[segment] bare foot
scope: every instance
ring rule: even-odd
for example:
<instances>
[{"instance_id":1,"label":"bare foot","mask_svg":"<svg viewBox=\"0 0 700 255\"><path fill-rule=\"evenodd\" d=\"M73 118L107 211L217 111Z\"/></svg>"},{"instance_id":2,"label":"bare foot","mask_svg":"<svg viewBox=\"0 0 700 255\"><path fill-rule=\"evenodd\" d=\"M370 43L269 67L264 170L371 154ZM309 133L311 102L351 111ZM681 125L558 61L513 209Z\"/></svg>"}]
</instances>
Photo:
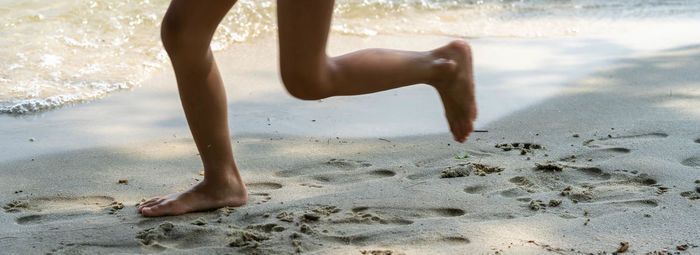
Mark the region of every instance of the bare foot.
<instances>
[{"instance_id":1,"label":"bare foot","mask_svg":"<svg viewBox=\"0 0 700 255\"><path fill-rule=\"evenodd\" d=\"M247 199L247 191L245 186L240 180L224 181L208 181L206 179L188 190L160 197L155 197L139 205L138 210L143 216L153 217L154 216L166 216L179 215L187 213L219 208L227 206L240 206L246 203Z\"/></svg>"},{"instance_id":2,"label":"bare foot","mask_svg":"<svg viewBox=\"0 0 700 255\"><path fill-rule=\"evenodd\" d=\"M434 63L437 78L430 82L438 91L443 103L445 110L445 114L455 141L462 143L466 141L468 137L473 130L473 122L477 116L477 108L475 96L471 49L465 41L460 40L456 40L451 42L447 45L429 52L434 56L438 58Z\"/></svg>"}]
</instances>

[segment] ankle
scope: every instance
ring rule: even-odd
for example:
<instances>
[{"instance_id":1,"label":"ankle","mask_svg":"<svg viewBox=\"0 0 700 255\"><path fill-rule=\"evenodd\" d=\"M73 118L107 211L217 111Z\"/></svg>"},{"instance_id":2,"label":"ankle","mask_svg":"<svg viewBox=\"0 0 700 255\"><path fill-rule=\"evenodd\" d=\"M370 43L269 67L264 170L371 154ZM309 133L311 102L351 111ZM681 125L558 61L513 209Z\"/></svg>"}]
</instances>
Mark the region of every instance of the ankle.
<instances>
[{"instance_id":1,"label":"ankle","mask_svg":"<svg viewBox=\"0 0 700 255\"><path fill-rule=\"evenodd\" d=\"M471 49L468 43L462 40L454 40L446 45L428 52L428 56L431 58L431 69L432 77L429 83L440 92L451 89L452 85L455 85L453 81L459 73L460 65L468 64L471 69ZM467 63L464 63L466 58Z\"/></svg>"},{"instance_id":2,"label":"ankle","mask_svg":"<svg viewBox=\"0 0 700 255\"><path fill-rule=\"evenodd\" d=\"M230 186L241 185L243 182L241 177L236 166L235 165L231 167L213 168L212 167L205 169L204 174L204 181L208 183L219 185L225 185Z\"/></svg>"},{"instance_id":3,"label":"ankle","mask_svg":"<svg viewBox=\"0 0 700 255\"><path fill-rule=\"evenodd\" d=\"M440 92L446 89L453 82L450 82L454 77L457 70L457 64L454 60L446 58L434 56L431 61L429 66L430 72L430 77L426 83L432 86Z\"/></svg>"}]
</instances>

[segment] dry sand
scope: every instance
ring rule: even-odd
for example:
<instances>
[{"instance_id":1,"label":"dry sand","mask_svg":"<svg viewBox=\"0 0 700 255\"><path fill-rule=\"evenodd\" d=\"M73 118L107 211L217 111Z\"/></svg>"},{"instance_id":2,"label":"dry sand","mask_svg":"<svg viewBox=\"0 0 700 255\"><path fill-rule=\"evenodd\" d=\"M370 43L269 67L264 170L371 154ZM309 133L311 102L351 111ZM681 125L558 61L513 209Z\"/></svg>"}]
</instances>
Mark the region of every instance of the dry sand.
<instances>
[{"instance_id":1,"label":"dry sand","mask_svg":"<svg viewBox=\"0 0 700 255\"><path fill-rule=\"evenodd\" d=\"M0 254L87 254L104 253L227 254L283 254L301 252L321 254L565 254L613 253L628 243L625 253L636 254L663 251L685 254L700 254L700 85L700 46L694 45L665 51L651 52L619 60L599 70L578 77L554 94L517 111L478 126L487 132L474 133L466 144L455 144L446 133L391 136L369 134L361 138L307 134L297 130L314 128L299 125L321 125L334 115L314 115L313 108L343 109L347 101L315 102L305 110L281 118L304 120L256 124L277 128L258 133L236 133L232 138L236 157L250 191L250 202L244 206L163 218L143 218L134 207L142 198L185 189L201 180L201 163L182 119L174 90L161 84L173 83L166 70L151 81L162 85L113 96L101 102L46 113L44 118L76 112L87 112L119 119L171 118L164 122L146 126L145 135L120 136L119 132L130 133L139 128L111 130L119 135L98 140L78 141L92 146L80 147L73 141L47 144L41 136L31 143L24 136L3 144L4 159L0 163ZM144 113L126 112L120 107L156 93L164 98L159 110L172 112L167 117L157 116L151 107ZM257 98L274 106L268 97L282 93L274 69L266 69L257 76L244 78L271 90ZM19 126L34 123L33 132L41 134L43 118L5 119ZM87 138L102 131L85 126L69 126L76 133L84 132ZM233 96L231 114L247 110ZM71 115L76 123L91 116ZM482 108L507 102L482 102ZM236 73L236 66L224 65L222 69ZM44 144L45 148L27 148L27 144ZM407 119L420 126L426 119ZM11 153L14 144L24 149Z\"/></svg>"}]
</instances>

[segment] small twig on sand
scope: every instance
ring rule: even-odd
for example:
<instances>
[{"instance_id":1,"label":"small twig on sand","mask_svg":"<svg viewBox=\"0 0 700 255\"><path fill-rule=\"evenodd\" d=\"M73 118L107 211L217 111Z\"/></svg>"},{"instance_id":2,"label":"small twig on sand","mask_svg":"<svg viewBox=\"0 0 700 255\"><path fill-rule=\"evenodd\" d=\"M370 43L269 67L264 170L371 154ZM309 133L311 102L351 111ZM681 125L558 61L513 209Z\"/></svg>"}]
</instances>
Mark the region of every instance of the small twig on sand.
<instances>
[{"instance_id":1,"label":"small twig on sand","mask_svg":"<svg viewBox=\"0 0 700 255\"><path fill-rule=\"evenodd\" d=\"M383 141L388 142L392 142L390 140L383 138L379 138L377 139Z\"/></svg>"},{"instance_id":2,"label":"small twig on sand","mask_svg":"<svg viewBox=\"0 0 700 255\"><path fill-rule=\"evenodd\" d=\"M488 132L488 130L475 130L472 132Z\"/></svg>"}]
</instances>

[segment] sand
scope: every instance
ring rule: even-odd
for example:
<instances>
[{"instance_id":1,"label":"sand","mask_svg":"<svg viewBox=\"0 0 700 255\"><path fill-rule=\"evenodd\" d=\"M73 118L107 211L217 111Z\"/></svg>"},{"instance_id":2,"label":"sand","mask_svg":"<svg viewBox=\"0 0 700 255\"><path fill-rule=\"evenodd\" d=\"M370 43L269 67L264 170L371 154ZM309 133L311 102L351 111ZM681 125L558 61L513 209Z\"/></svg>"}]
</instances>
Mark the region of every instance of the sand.
<instances>
[{"instance_id":1,"label":"sand","mask_svg":"<svg viewBox=\"0 0 700 255\"><path fill-rule=\"evenodd\" d=\"M580 59L582 64L549 73L561 78L542 82L553 88L528 87L529 79L542 73L522 73L523 67L542 68L524 60L520 65L509 63L512 72L487 70L497 59L477 61L477 70L485 74L480 80L482 117L476 128L487 132L474 133L465 145L451 141L435 94L425 86L392 91L364 98L342 98L306 103L288 98L278 82L274 58L237 68L255 55L274 56L274 39L266 43L236 45L219 61L228 84L234 151L250 193L248 205L172 217L144 218L137 213L136 206L143 198L186 189L201 180L201 164L178 103L170 69L161 71L149 81L153 86L116 94L104 100L22 118L2 116L3 148L0 164L0 254L134 254L149 253L180 254L470 254L578 254L623 252L631 254L658 252L700 254L700 180L700 46L692 45L666 50L649 50L599 61ZM346 41L330 51L340 51L368 46L412 47L400 36L379 36L371 38L337 37L330 42ZM539 49L547 45L576 44L568 39L537 41L500 39L474 42L488 53L487 42L508 49ZM412 42L418 48L445 42L448 38L422 36ZM500 82L522 78L521 89L506 87ZM524 91L530 91L533 101L509 101ZM397 111L382 121L375 111Z\"/></svg>"}]
</instances>

